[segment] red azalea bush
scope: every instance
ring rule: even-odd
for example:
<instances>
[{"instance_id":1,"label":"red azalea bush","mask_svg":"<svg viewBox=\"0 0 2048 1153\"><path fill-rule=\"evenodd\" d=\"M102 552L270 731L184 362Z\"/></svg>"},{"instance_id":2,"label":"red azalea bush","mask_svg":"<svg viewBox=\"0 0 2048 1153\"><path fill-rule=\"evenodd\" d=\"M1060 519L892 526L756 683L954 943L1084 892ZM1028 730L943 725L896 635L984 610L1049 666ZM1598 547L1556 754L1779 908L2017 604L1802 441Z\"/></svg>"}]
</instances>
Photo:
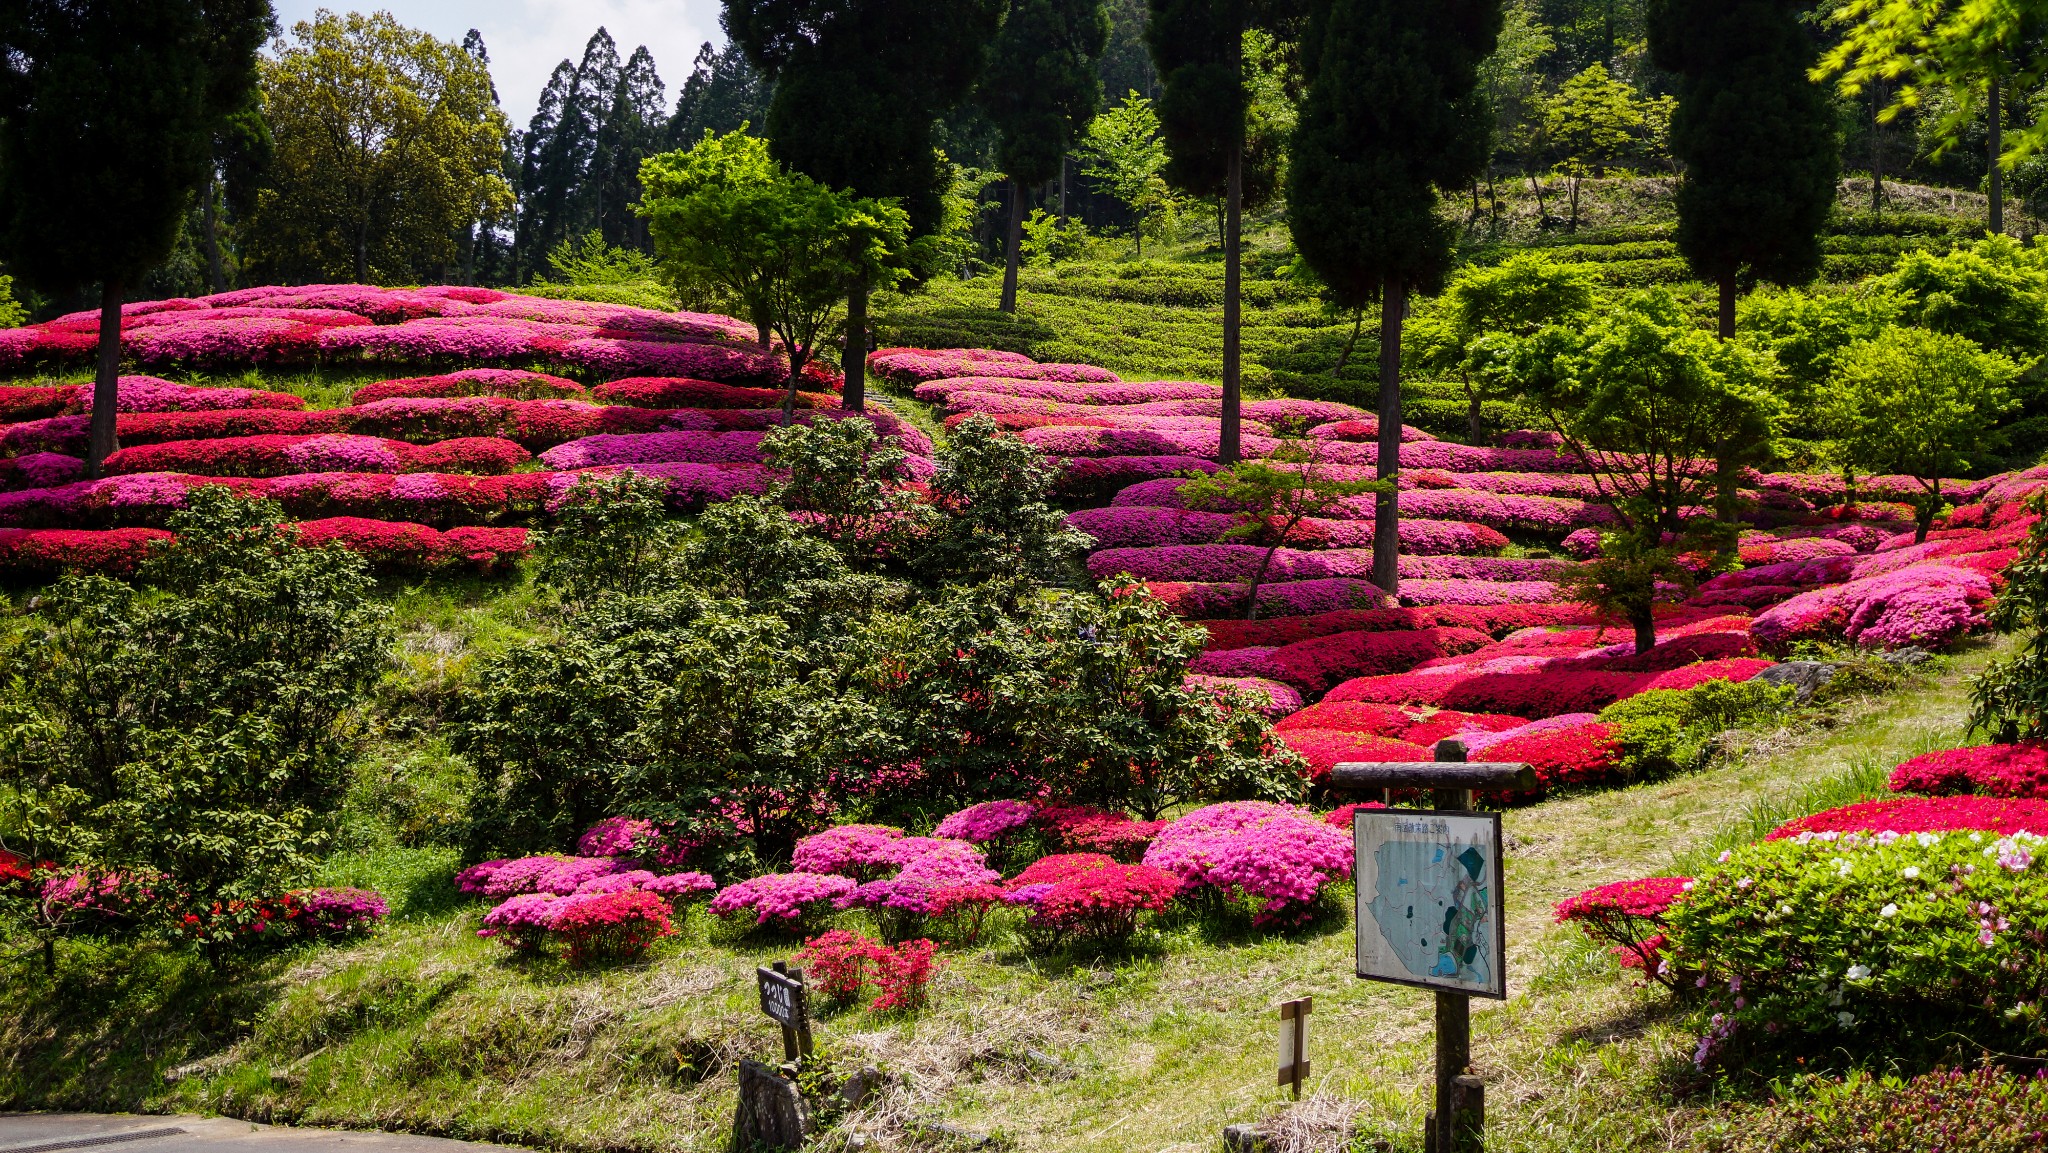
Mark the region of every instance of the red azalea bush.
<instances>
[{"instance_id":1,"label":"red azalea bush","mask_svg":"<svg viewBox=\"0 0 2048 1153\"><path fill-rule=\"evenodd\" d=\"M1767 835L1767 841L1841 833L1909 833L1980 830L2002 834L2048 830L2048 800L2031 798L2019 799L1979 796L1911 797L1855 803L1787 821Z\"/></svg>"},{"instance_id":2,"label":"red azalea bush","mask_svg":"<svg viewBox=\"0 0 2048 1153\"><path fill-rule=\"evenodd\" d=\"M669 905L653 893L636 890L576 896L570 899L555 916L553 929L564 939L568 961L579 968L594 962L638 959L659 938L673 933Z\"/></svg>"},{"instance_id":3,"label":"red azalea bush","mask_svg":"<svg viewBox=\"0 0 2048 1153\"><path fill-rule=\"evenodd\" d=\"M1286 745L1302 756L1308 762L1310 779L1317 782L1326 782L1336 764L1346 762L1426 762L1433 758L1433 749L1394 738L1351 732L1305 728L1291 728L1275 735Z\"/></svg>"},{"instance_id":4,"label":"red azalea bush","mask_svg":"<svg viewBox=\"0 0 2048 1153\"><path fill-rule=\"evenodd\" d=\"M880 942L845 929L834 929L807 940L795 958L804 969L807 986L815 989L834 1004L848 1004L858 997L874 971L891 951Z\"/></svg>"},{"instance_id":5,"label":"red azalea bush","mask_svg":"<svg viewBox=\"0 0 2048 1153\"><path fill-rule=\"evenodd\" d=\"M1425 660L1470 652L1489 644L1491 637L1474 629L1432 627L1388 632L1344 632L1281 646L1269 655L1266 662L1274 677L1312 693L1323 693L1343 680L1362 675L1382 675L1406 671Z\"/></svg>"},{"instance_id":6,"label":"red azalea bush","mask_svg":"<svg viewBox=\"0 0 2048 1153\"><path fill-rule=\"evenodd\" d=\"M1918 756L1894 768L1888 783L1893 791L1938 795L1964 793L1977 793L1996 797L2048 799L2048 743L2028 741L1936 751Z\"/></svg>"},{"instance_id":7,"label":"red azalea bush","mask_svg":"<svg viewBox=\"0 0 2048 1153\"><path fill-rule=\"evenodd\" d=\"M1601 782L1612 775L1622 753L1621 743L1613 728L1597 722L1591 722L1566 729L1511 737L1492 746L1486 753L1486 759L1505 762L1525 762L1531 765L1541 786L1548 787Z\"/></svg>"},{"instance_id":8,"label":"red azalea bush","mask_svg":"<svg viewBox=\"0 0 2048 1153\"><path fill-rule=\"evenodd\" d=\"M1577 604L1490 605L1486 606L1445 605L1370 609L1349 609L1320 614L1256 620L1195 620L1187 623L1203 628L1211 635L1207 647L1212 650L1259 646L1282 646L1318 637L1351 631L1378 632L1436 627L1465 628L1496 636L1526 628L1585 626L1597 623L1591 611Z\"/></svg>"},{"instance_id":9,"label":"red azalea bush","mask_svg":"<svg viewBox=\"0 0 2048 1153\"><path fill-rule=\"evenodd\" d=\"M519 399L583 398L586 394L584 387L573 380L542 373L507 369L469 369L445 374L389 380L361 387L352 394L351 403L358 406L396 397L425 398L442 397L497 396Z\"/></svg>"},{"instance_id":10,"label":"red azalea bush","mask_svg":"<svg viewBox=\"0 0 2048 1153\"><path fill-rule=\"evenodd\" d=\"M1112 862L1072 873L1053 883L1037 898L1036 909L1027 922L1027 929L1051 942L1072 940L1107 946L1122 943L1136 930L1140 913L1164 911L1180 887L1173 876L1153 866Z\"/></svg>"},{"instance_id":11,"label":"red azalea bush","mask_svg":"<svg viewBox=\"0 0 2048 1153\"><path fill-rule=\"evenodd\" d=\"M492 438L467 438L421 446L371 437L331 434L312 436L260 436L174 441L123 448L110 455L103 466L106 474L178 472L217 476L270 477L330 471L389 473L414 472L503 473L532 456L513 442Z\"/></svg>"},{"instance_id":12,"label":"red azalea bush","mask_svg":"<svg viewBox=\"0 0 2048 1153\"><path fill-rule=\"evenodd\" d=\"M1666 877L1617 882L1588 890L1557 904L1554 913L1556 922L1576 924L1592 938L1609 945L1627 967L1639 968L1648 976L1674 988L1676 981L1661 957L1667 913L1682 894L1693 887L1690 878Z\"/></svg>"},{"instance_id":13,"label":"red azalea bush","mask_svg":"<svg viewBox=\"0 0 2048 1153\"><path fill-rule=\"evenodd\" d=\"M1089 806L1071 805L1046 805L1038 807L1033 822L1076 856L1104 854L1117 860L1135 862L1166 822L1162 821L1139 821L1122 812L1110 812Z\"/></svg>"},{"instance_id":14,"label":"red azalea bush","mask_svg":"<svg viewBox=\"0 0 2048 1153\"><path fill-rule=\"evenodd\" d=\"M871 1007L876 1012L900 1011L914 1012L924 1007L928 999L929 985L937 969L935 944L926 938L898 943L883 960L876 975L879 995Z\"/></svg>"},{"instance_id":15,"label":"red azalea bush","mask_svg":"<svg viewBox=\"0 0 2048 1153\"><path fill-rule=\"evenodd\" d=\"M1340 806L1324 816L1324 822L1349 834L1354 829L1356 812L1371 810L1383 810L1388 807L1380 802L1373 802L1350 803Z\"/></svg>"},{"instance_id":16,"label":"red azalea bush","mask_svg":"<svg viewBox=\"0 0 2048 1153\"><path fill-rule=\"evenodd\" d=\"M688 408L772 408L780 405L787 394L780 389L747 387L679 377L628 377L600 385L590 391L591 398L605 403L663 409ZM821 409L837 408L838 398L828 393L798 391L796 402L798 408Z\"/></svg>"},{"instance_id":17,"label":"red azalea bush","mask_svg":"<svg viewBox=\"0 0 2048 1153\"><path fill-rule=\"evenodd\" d=\"M365 556L374 567L397 571L422 572L458 566L486 573L508 568L530 552L528 529L518 527L498 528L463 527L441 531L418 524L351 517L337 517L302 522L297 526L300 543L312 548L334 543Z\"/></svg>"},{"instance_id":18,"label":"red azalea bush","mask_svg":"<svg viewBox=\"0 0 2048 1153\"><path fill-rule=\"evenodd\" d=\"M60 529L0 529L0 574L40 576L79 572L125 575L132 573L155 543L174 539L170 532L151 528L129 528L100 531Z\"/></svg>"}]
</instances>

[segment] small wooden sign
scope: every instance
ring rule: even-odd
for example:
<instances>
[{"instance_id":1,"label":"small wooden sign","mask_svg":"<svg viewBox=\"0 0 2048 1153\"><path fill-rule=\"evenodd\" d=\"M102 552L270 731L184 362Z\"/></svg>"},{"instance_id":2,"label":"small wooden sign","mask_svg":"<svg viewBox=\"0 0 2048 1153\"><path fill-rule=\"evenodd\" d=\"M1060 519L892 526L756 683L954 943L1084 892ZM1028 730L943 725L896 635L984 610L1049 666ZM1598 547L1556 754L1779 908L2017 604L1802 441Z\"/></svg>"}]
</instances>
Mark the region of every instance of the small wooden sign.
<instances>
[{"instance_id":1,"label":"small wooden sign","mask_svg":"<svg viewBox=\"0 0 2048 1153\"><path fill-rule=\"evenodd\" d=\"M793 1062L809 1057L812 1047L807 1008L806 989L801 970L789 970L785 962L777 962L771 967L757 967L757 982L761 1008L764 1014L782 1026L786 1060Z\"/></svg>"},{"instance_id":2,"label":"small wooden sign","mask_svg":"<svg viewBox=\"0 0 2048 1153\"><path fill-rule=\"evenodd\" d=\"M1280 1024L1278 1058L1278 1085L1292 1087L1294 1098L1299 1101L1302 1085L1310 1075L1310 1062L1307 1056L1307 1035L1308 1019L1313 1007L1312 996L1281 1003L1279 1007Z\"/></svg>"}]
</instances>

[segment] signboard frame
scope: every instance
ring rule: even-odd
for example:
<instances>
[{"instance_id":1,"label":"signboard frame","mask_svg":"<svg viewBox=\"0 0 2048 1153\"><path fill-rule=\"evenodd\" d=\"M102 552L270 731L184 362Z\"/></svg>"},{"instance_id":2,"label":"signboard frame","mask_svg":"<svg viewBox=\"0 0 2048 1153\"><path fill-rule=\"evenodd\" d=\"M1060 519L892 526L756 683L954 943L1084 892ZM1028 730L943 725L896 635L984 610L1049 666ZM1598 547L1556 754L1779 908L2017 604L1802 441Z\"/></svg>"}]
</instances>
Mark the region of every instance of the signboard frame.
<instances>
[{"instance_id":1,"label":"signboard frame","mask_svg":"<svg viewBox=\"0 0 2048 1153\"><path fill-rule=\"evenodd\" d=\"M1368 827L1389 821L1436 817L1454 826L1484 827L1493 852L1487 870L1492 904L1490 920L1497 959L1489 988L1481 989L1467 983L1366 971L1363 945L1366 931L1377 927L1368 908L1372 896L1360 882L1354 895L1354 967L1358 978L1427 989L1439 992L1506 1001L1506 963L1503 832L1500 813L1450 809L1418 809L1386 808L1355 810L1353 827L1354 881L1361 879L1367 851L1365 838ZM1376 834L1375 846L1387 840L1414 839Z\"/></svg>"}]
</instances>

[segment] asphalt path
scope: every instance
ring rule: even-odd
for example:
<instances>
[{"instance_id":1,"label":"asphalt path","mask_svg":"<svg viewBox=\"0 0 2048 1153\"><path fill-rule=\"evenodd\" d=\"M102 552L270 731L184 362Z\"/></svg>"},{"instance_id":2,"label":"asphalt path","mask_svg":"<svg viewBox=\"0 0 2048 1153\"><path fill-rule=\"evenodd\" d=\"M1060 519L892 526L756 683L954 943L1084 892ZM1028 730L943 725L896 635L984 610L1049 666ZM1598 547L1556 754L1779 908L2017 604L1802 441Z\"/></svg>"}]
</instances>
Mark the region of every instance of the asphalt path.
<instances>
[{"instance_id":1,"label":"asphalt path","mask_svg":"<svg viewBox=\"0 0 2048 1153\"><path fill-rule=\"evenodd\" d=\"M89 1114L81 1113L0 1113L0 1153L231 1153L479 1153L511 1147L404 1134L262 1125L227 1118L180 1115Z\"/></svg>"}]
</instances>

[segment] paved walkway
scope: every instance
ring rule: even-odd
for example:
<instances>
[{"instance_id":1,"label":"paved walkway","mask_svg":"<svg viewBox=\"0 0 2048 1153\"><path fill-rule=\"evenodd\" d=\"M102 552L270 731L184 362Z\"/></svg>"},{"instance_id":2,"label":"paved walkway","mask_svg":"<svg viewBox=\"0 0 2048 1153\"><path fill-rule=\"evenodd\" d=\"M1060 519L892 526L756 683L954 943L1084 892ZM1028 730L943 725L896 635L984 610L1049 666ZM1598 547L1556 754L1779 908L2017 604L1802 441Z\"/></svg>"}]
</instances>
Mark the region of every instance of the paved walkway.
<instances>
[{"instance_id":1,"label":"paved walkway","mask_svg":"<svg viewBox=\"0 0 2048 1153\"><path fill-rule=\"evenodd\" d=\"M43 1113L0 1113L0 1153L66 1153L72 1149L94 1153L477 1153L509 1147L405 1134L269 1126L226 1118L185 1115L154 1116L127 1114Z\"/></svg>"}]
</instances>

